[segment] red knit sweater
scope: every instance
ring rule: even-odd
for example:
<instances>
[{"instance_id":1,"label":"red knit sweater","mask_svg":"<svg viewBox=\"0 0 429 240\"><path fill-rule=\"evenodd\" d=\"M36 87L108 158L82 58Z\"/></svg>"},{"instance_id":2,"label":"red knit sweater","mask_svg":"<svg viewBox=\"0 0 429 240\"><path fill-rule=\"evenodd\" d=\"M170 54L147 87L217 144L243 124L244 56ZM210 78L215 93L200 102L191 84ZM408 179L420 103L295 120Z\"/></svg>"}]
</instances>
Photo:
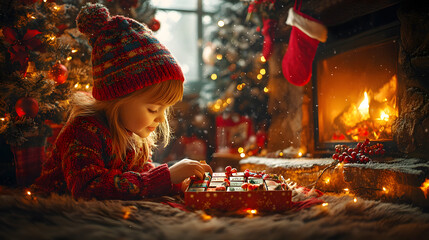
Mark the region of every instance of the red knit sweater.
<instances>
[{"instance_id":1,"label":"red knit sweater","mask_svg":"<svg viewBox=\"0 0 429 240\"><path fill-rule=\"evenodd\" d=\"M134 152L130 150L127 151L126 157L121 166L113 167L112 154L112 140L110 131L102 117L90 116L77 117L66 125L62 130L55 143L55 147L51 156L43 165L41 176L37 179L33 185L33 189L38 192L42 191L48 193L55 192L60 193L71 193L75 198L120 199L124 200L175 194L179 193L180 185L171 183L170 174L169 170L166 164L156 167L152 164L150 159L144 166L134 167L130 167L131 160L134 156Z\"/></svg>"}]
</instances>

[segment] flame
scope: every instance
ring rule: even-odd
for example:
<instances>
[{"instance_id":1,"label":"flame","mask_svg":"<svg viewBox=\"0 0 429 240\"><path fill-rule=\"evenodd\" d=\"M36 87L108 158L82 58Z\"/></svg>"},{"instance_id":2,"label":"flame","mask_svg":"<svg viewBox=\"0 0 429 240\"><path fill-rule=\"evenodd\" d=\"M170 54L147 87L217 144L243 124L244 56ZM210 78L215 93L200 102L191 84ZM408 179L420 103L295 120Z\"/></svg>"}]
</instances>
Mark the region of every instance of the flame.
<instances>
[{"instance_id":1,"label":"flame","mask_svg":"<svg viewBox=\"0 0 429 240\"><path fill-rule=\"evenodd\" d=\"M368 119L369 117L369 101L367 92L365 90L364 95L364 99L361 103L358 108L358 110L364 119Z\"/></svg>"},{"instance_id":2,"label":"flame","mask_svg":"<svg viewBox=\"0 0 429 240\"><path fill-rule=\"evenodd\" d=\"M426 179L425 182L423 182L420 188L422 191L425 197L426 198L427 198L429 190L429 179Z\"/></svg>"},{"instance_id":3,"label":"flame","mask_svg":"<svg viewBox=\"0 0 429 240\"><path fill-rule=\"evenodd\" d=\"M398 116L398 111L396 99L397 89L397 79L396 75L393 75L388 82L386 82L380 89L367 89L361 93L359 101L353 102L338 115L334 119L334 123L338 125L337 129L333 129L332 139L337 140L341 139L341 136L357 142L363 139L369 138L371 140L388 139L392 138L392 133L391 128L393 123Z\"/></svg>"},{"instance_id":4,"label":"flame","mask_svg":"<svg viewBox=\"0 0 429 240\"><path fill-rule=\"evenodd\" d=\"M387 114L382 110L380 116L379 120L380 119L381 120L388 121L389 119L389 115Z\"/></svg>"}]
</instances>

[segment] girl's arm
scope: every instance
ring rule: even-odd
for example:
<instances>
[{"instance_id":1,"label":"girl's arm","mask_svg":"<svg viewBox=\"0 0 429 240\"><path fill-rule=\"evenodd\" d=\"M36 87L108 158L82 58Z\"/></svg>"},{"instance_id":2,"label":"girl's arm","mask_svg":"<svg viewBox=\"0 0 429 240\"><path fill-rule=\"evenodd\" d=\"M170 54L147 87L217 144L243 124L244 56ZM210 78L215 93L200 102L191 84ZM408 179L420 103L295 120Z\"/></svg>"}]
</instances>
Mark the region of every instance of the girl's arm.
<instances>
[{"instance_id":1,"label":"girl's arm","mask_svg":"<svg viewBox=\"0 0 429 240\"><path fill-rule=\"evenodd\" d=\"M103 159L103 152L106 151L106 136L96 123L89 121L83 121L68 128L64 138L62 150L63 150L62 161L63 173L69 190L74 197L105 199L138 199L142 197L151 197L172 194L172 185L170 176L170 172L166 164L151 169L145 172L122 171L118 169L108 169Z\"/></svg>"}]
</instances>

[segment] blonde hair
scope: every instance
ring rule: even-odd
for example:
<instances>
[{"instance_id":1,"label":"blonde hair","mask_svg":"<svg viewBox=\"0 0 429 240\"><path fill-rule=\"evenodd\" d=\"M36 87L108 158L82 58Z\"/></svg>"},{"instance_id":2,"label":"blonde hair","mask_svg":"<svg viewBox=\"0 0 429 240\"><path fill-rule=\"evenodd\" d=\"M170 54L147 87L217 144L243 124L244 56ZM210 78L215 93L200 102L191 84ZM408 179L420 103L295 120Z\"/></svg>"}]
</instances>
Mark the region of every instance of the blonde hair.
<instances>
[{"instance_id":1,"label":"blonde hair","mask_svg":"<svg viewBox=\"0 0 429 240\"><path fill-rule=\"evenodd\" d=\"M152 85L136 91L123 97L107 101L99 101L88 95L84 98L82 94L75 94L73 100L74 106L70 113L68 122L79 116L87 116L99 114L104 115L107 120L111 134L112 140L112 152L115 156L113 166L119 166L126 156L127 148L131 148L135 153L135 155L131 162L131 166L141 166L146 163L152 153L152 149L156 146L156 142L162 138L163 145L167 146L171 137L170 127L168 122L169 120L171 109L167 108L165 115L165 121L159 124L158 129L145 138L141 138L135 134L130 134L125 128L121 122L119 116L119 111L120 107L132 101L136 98L142 98L147 102L153 104L159 104L172 105L181 100L183 95L183 82L179 80L169 80L156 84Z\"/></svg>"}]
</instances>

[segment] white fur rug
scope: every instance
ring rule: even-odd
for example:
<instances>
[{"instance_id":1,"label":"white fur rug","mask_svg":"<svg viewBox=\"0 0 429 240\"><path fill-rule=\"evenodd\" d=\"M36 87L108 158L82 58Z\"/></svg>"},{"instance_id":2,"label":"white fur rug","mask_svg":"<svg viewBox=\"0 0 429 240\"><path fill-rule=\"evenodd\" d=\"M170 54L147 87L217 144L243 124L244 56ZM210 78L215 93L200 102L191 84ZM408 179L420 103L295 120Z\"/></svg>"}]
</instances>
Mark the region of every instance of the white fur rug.
<instances>
[{"instance_id":1,"label":"white fur rug","mask_svg":"<svg viewBox=\"0 0 429 240\"><path fill-rule=\"evenodd\" d=\"M187 212L156 201L77 201L67 196L54 196L34 199L23 194L6 194L0 191L0 239L132 239L179 239L183 240L232 239L262 240L271 239L385 239L426 239L429 234L429 214L408 205L400 205L362 199L358 198L356 204L351 196L345 195L325 195L320 198L324 200L330 205L326 206L319 205L299 211L290 211L283 213L256 215L229 214L209 212L211 219L202 219L203 211ZM294 200L300 200L303 196L295 192Z\"/></svg>"}]
</instances>

